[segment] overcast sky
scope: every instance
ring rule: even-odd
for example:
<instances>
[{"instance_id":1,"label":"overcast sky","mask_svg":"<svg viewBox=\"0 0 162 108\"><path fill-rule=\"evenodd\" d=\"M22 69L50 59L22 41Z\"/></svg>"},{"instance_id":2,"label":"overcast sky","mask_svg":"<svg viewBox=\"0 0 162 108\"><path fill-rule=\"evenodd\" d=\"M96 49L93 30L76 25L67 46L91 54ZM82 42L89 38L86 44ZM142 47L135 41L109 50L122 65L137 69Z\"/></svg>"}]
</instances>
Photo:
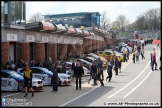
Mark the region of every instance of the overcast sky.
<instances>
[{"instance_id":1,"label":"overcast sky","mask_svg":"<svg viewBox=\"0 0 162 108\"><path fill-rule=\"evenodd\" d=\"M143 2L135 1L131 2L127 1L115 2L110 1L104 2L106 1L101 2L97 1L93 2L87 1L89 2L83 1L74 1L64 2L66 1L54 2L50 1L46 2L42 1L44 2L38 1L40 2L31 2L27 1L26 4L26 18L27 20L34 14L38 12L39 12L43 15L50 14L62 14L66 13L85 12L100 12L100 15L103 11L107 11L107 18L110 19L111 22L115 20L120 15L125 15L128 20L129 18L130 23L134 22L135 21L137 16L144 12L145 12L150 9L157 8L161 8L160 1L155 1Z\"/></svg>"}]
</instances>

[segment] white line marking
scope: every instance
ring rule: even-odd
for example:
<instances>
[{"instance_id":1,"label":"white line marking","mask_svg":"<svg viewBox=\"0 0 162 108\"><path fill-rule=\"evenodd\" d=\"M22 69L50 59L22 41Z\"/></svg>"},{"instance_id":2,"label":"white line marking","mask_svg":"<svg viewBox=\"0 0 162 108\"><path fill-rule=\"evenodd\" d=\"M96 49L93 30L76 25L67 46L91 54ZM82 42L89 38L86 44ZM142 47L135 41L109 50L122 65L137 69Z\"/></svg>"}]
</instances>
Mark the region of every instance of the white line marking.
<instances>
[{"instance_id":1,"label":"white line marking","mask_svg":"<svg viewBox=\"0 0 162 108\"><path fill-rule=\"evenodd\" d=\"M132 60L127 63L129 64L125 64L127 65L121 69L121 71L125 68L130 64L131 61L132 63ZM114 76L115 78L115 74L112 78L112 80ZM107 81L106 80L106 82L107 82Z\"/></svg>"},{"instance_id":2,"label":"white line marking","mask_svg":"<svg viewBox=\"0 0 162 108\"><path fill-rule=\"evenodd\" d=\"M8 95L2 96L3 97L8 97L14 95L21 94L23 92L18 92L20 93L16 93Z\"/></svg>"},{"instance_id":3,"label":"white line marking","mask_svg":"<svg viewBox=\"0 0 162 108\"><path fill-rule=\"evenodd\" d=\"M130 94L137 88L147 79L150 74L151 74L152 70L151 70L147 76L135 87L127 94L124 96L124 98L128 96ZM158 59L155 61L157 62L160 56L160 50L159 52ZM155 48L155 47L154 46L154 48Z\"/></svg>"},{"instance_id":4,"label":"white line marking","mask_svg":"<svg viewBox=\"0 0 162 108\"><path fill-rule=\"evenodd\" d=\"M133 82L144 72L149 65L150 65L151 61L150 61L144 69L138 76L125 86L113 94L106 98L110 98L124 89Z\"/></svg>"},{"instance_id":5,"label":"white line marking","mask_svg":"<svg viewBox=\"0 0 162 108\"><path fill-rule=\"evenodd\" d=\"M98 87L100 86L95 86L94 88L87 92L75 98L70 101L65 103L66 104L62 104L61 106L58 107L66 106L65 105L79 98L92 91Z\"/></svg>"}]
</instances>

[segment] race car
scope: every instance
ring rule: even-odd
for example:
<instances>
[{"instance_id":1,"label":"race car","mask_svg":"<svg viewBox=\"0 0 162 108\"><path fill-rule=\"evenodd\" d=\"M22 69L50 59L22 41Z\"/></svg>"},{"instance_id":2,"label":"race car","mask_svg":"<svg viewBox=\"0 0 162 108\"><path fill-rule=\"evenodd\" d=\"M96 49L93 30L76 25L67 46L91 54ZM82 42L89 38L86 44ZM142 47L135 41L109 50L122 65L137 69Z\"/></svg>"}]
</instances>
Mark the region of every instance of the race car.
<instances>
[{"instance_id":1,"label":"race car","mask_svg":"<svg viewBox=\"0 0 162 108\"><path fill-rule=\"evenodd\" d=\"M43 83L43 85L51 85L52 83L52 81L53 73L46 68L42 67L29 67L29 68L32 72L33 73L33 77L35 77L41 79ZM71 79L70 75L68 75L64 73L58 73L58 85L70 85L71 83ZM18 74L23 75L24 74L22 68L18 68L17 70Z\"/></svg>"},{"instance_id":2,"label":"race car","mask_svg":"<svg viewBox=\"0 0 162 108\"><path fill-rule=\"evenodd\" d=\"M22 75L19 75L16 71L10 70L1 70L1 91L24 91L24 79ZM42 80L41 80L37 78L33 78L32 80L32 84L33 88L35 91L39 90L43 90L43 87Z\"/></svg>"},{"instance_id":3,"label":"race car","mask_svg":"<svg viewBox=\"0 0 162 108\"><path fill-rule=\"evenodd\" d=\"M73 75L73 70L71 69L72 65L72 63L70 62L65 62L67 65L66 70L66 74L71 75ZM90 70L83 66L84 74L85 75L90 75Z\"/></svg>"}]
</instances>

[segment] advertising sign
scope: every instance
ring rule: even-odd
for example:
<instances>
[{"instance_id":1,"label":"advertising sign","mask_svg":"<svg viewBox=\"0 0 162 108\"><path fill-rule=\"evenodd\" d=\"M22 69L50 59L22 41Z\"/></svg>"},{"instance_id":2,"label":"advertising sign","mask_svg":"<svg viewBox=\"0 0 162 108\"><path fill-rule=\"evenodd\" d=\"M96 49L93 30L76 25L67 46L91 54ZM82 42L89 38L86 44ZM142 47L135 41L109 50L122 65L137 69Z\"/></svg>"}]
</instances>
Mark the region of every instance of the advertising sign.
<instances>
[{"instance_id":1,"label":"advertising sign","mask_svg":"<svg viewBox=\"0 0 162 108\"><path fill-rule=\"evenodd\" d=\"M42 36L42 42L49 42L48 37L44 36Z\"/></svg>"},{"instance_id":2,"label":"advertising sign","mask_svg":"<svg viewBox=\"0 0 162 108\"><path fill-rule=\"evenodd\" d=\"M7 40L10 41L17 41L17 34L11 34L7 33Z\"/></svg>"},{"instance_id":3,"label":"advertising sign","mask_svg":"<svg viewBox=\"0 0 162 108\"><path fill-rule=\"evenodd\" d=\"M32 35L26 35L26 41L33 42L35 41L35 37Z\"/></svg>"}]
</instances>

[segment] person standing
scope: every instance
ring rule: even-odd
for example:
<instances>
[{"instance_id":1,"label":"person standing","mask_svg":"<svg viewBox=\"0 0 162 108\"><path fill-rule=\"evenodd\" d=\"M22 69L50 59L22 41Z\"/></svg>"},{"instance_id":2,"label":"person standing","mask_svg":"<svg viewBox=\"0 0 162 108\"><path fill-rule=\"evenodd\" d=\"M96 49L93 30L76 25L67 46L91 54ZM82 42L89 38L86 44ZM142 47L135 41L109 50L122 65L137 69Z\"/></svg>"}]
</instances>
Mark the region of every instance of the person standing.
<instances>
[{"instance_id":1,"label":"person standing","mask_svg":"<svg viewBox=\"0 0 162 108\"><path fill-rule=\"evenodd\" d=\"M106 82L109 77L109 81L107 82L110 82L112 77L112 71L113 67L112 62L109 62L108 65L107 70L108 76L106 78Z\"/></svg>"},{"instance_id":2,"label":"person standing","mask_svg":"<svg viewBox=\"0 0 162 108\"><path fill-rule=\"evenodd\" d=\"M23 60L21 58L21 60L17 67L20 68L24 68L25 66L25 64Z\"/></svg>"},{"instance_id":3,"label":"person standing","mask_svg":"<svg viewBox=\"0 0 162 108\"><path fill-rule=\"evenodd\" d=\"M141 51L141 55L142 59L145 59L144 54L144 48L142 48Z\"/></svg>"},{"instance_id":4,"label":"person standing","mask_svg":"<svg viewBox=\"0 0 162 108\"><path fill-rule=\"evenodd\" d=\"M93 84L94 86L97 85L96 82L95 77L97 73L97 67L95 61L93 61L91 66L90 67L90 73L91 71L89 82L87 83L90 83L91 77L93 79L94 83Z\"/></svg>"},{"instance_id":5,"label":"person standing","mask_svg":"<svg viewBox=\"0 0 162 108\"><path fill-rule=\"evenodd\" d=\"M129 54L129 48L127 46L127 50L126 57L127 55L127 60L129 60L129 56L130 52Z\"/></svg>"},{"instance_id":6,"label":"person standing","mask_svg":"<svg viewBox=\"0 0 162 108\"><path fill-rule=\"evenodd\" d=\"M84 72L83 67L79 64L81 63L77 62L77 66L75 67L74 68L74 75L76 78L76 90L78 90L78 79L79 81L79 88L81 91L81 78L84 74Z\"/></svg>"},{"instance_id":7,"label":"person standing","mask_svg":"<svg viewBox=\"0 0 162 108\"><path fill-rule=\"evenodd\" d=\"M102 82L104 80L103 67L103 62L100 58L100 56L97 61L99 70L99 72L102 77L101 80L102 78Z\"/></svg>"},{"instance_id":8,"label":"person standing","mask_svg":"<svg viewBox=\"0 0 162 108\"><path fill-rule=\"evenodd\" d=\"M56 66L57 65L53 62L52 61L52 65L51 65L49 70L53 73L52 81L52 85L53 89L51 92L57 92L58 90L58 74Z\"/></svg>"},{"instance_id":9,"label":"person standing","mask_svg":"<svg viewBox=\"0 0 162 108\"><path fill-rule=\"evenodd\" d=\"M133 58L132 59L134 64L135 62L135 57L136 53L135 52L137 51L133 51Z\"/></svg>"},{"instance_id":10,"label":"person standing","mask_svg":"<svg viewBox=\"0 0 162 108\"><path fill-rule=\"evenodd\" d=\"M60 60L58 60L56 66L58 74L59 73L63 73L63 68L62 70L63 67Z\"/></svg>"},{"instance_id":11,"label":"person standing","mask_svg":"<svg viewBox=\"0 0 162 108\"><path fill-rule=\"evenodd\" d=\"M139 50L137 50L136 53L136 62L139 62Z\"/></svg>"},{"instance_id":12,"label":"person standing","mask_svg":"<svg viewBox=\"0 0 162 108\"><path fill-rule=\"evenodd\" d=\"M73 81L74 79L74 69L77 65L77 59L75 58L72 64L73 76Z\"/></svg>"},{"instance_id":13,"label":"person standing","mask_svg":"<svg viewBox=\"0 0 162 108\"><path fill-rule=\"evenodd\" d=\"M118 65L119 73L121 73L121 69L122 61L122 57L120 56L118 56Z\"/></svg>"},{"instance_id":14,"label":"person standing","mask_svg":"<svg viewBox=\"0 0 162 108\"><path fill-rule=\"evenodd\" d=\"M124 58L123 62L125 62L126 61L127 63L126 54L126 50L124 50L123 53L123 58Z\"/></svg>"},{"instance_id":15,"label":"person standing","mask_svg":"<svg viewBox=\"0 0 162 108\"><path fill-rule=\"evenodd\" d=\"M104 88L104 84L103 81L100 76L101 75L100 71L101 72L99 67L98 64L99 63L95 63L97 64L96 68L97 66L97 72L95 77L94 78L94 79L96 83L97 86L97 80L99 80L102 88L103 86Z\"/></svg>"},{"instance_id":16,"label":"person standing","mask_svg":"<svg viewBox=\"0 0 162 108\"><path fill-rule=\"evenodd\" d=\"M161 72L161 65L159 68ZM160 57L160 63L161 61L161 55Z\"/></svg>"},{"instance_id":17,"label":"person standing","mask_svg":"<svg viewBox=\"0 0 162 108\"><path fill-rule=\"evenodd\" d=\"M154 71L154 63L155 65L155 70L159 70L157 68L156 55L156 53L153 53L152 56L152 71Z\"/></svg>"},{"instance_id":18,"label":"person standing","mask_svg":"<svg viewBox=\"0 0 162 108\"><path fill-rule=\"evenodd\" d=\"M26 65L24 71L25 69L24 74L24 82L25 92L25 96L24 97L28 96L28 92L27 94L28 91L28 87L32 92L32 98L34 95L34 91L32 87L32 78L33 76L31 71L28 66L29 65Z\"/></svg>"},{"instance_id":19,"label":"person standing","mask_svg":"<svg viewBox=\"0 0 162 108\"><path fill-rule=\"evenodd\" d=\"M114 63L114 69L116 73L115 75L118 75L118 67L119 63L117 57L118 56L115 56L114 61L113 65Z\"/></svg>"},{"instance_id":20,"label":"person standing","mask_svg":"<svg viewBox=\"0 0 162 108\"><path fill-rule=\"evenodd\" d=\"M38 67L42 67L41 63L40 62L39 60L37 64Z\"/></svg>"}]
</instances>

